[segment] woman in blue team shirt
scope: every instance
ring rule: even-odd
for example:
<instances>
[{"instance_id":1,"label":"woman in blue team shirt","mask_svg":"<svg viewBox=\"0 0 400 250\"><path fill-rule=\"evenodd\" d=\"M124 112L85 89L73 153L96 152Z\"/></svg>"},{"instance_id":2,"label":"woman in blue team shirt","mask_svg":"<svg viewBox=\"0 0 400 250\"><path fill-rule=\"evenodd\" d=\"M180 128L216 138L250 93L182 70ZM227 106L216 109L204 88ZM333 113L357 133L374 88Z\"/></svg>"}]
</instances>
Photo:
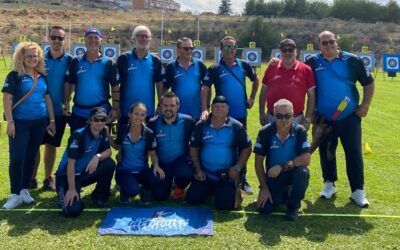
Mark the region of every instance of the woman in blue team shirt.
<instances>
[{"instance_id":1,"label":"woman in blue team shirt","mask_svg":"<svg viewBox=\"0 0 400 250\"><path fill-rule=\"evenodd\" d=\"M13 70L7 76L3 89L2 88L4 112L7 123L7 134L9 138L9 156L10 160L9 167L11 194L3 208L12 209L22 204L30 204L35 201L30 195L28 189L36 156L45 132L47 131L50 135L54 135L55 129L53 106L46 85L43 51L37 43L31 42L22 42L17 47L13 59Z\"/></svg>"},{"instance_id":2,"label":"woman in blue team shirt","mask_svg":"<svg viewBox=\"0 0 400 250\"><path fill-rule=\"evenodd\" d=\"M131 107L128 115L130 120L129 132L125 134L121 137L121 141L117 141L118 145L110 138L110 145L119 150L121 158L116 169L116 181L120 188L120 202L125 203L129 202L129 198L135 196L140 193L140 199L142 203L146 204L150 203L150 190L157 178L164 179L165 175L163 171L158 164L158 158L155 151L157 144L153 132L144 124L147 113L147 109L143 103L134 103ZM148 165L148 156L149 154L153 165L152 170Z\"/></svg>"}]
</instances>

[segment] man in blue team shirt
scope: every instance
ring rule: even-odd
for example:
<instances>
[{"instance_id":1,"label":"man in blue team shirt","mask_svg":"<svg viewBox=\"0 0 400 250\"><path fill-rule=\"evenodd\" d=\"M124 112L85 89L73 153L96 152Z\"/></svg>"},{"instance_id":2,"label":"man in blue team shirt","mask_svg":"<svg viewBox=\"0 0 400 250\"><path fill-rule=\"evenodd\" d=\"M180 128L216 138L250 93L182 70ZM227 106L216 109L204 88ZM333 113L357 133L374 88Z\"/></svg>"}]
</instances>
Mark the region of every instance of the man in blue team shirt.
<instances>
[{"instance_id":1,"label":"man in blue team shirt","mask_svg":"<svg viewBox=\"0 0 400 250\"><path fill-rule=\"evenodd\" d=\"M106 207L113 175L115 168L115 163L111 158L111 151L110 146L105 129L105 125L108 120L107 114L104 108L99 107L91 110L90 117L86 126L73 132L68 140L68 144L60 163L56 175L56 186L59 204L63 211L64 215L73 217L81 214L83 207L80 195L81 187L96 183L96 187L91 195L92 200L100 207Z\"/></svg>"},{"instance_id":2,"label":"man in blue team shirt","mask_svg":"<svg viewBox=\"0 0 400 250\"><path fill-rule=\"evenodd\" d=\"M196 122L189 116L178 112L180 105L179 98L172 92L167 92L162 96L160 104L161 115L152 118L149 123L149 128L153 130L157 143L156 153L159 159L159 165L165 174L165 178L154 185L152 192L153 198L157 200L166 200L169 196L173 182L177 185L172 196L175 200L183 197L185 188L189 185L194 173L193 166L188 153L188 143Z\"/></svg>"},{"instance_id":3,"label":"man in blue team shirt","mask_svg":"<svg viewBox=\"0 0 400 250\"><path fill-rule=\"evenodd\" d=\"M258 135L254 148L256 173L260 184L260 190L257 202L257 205L261 213L268 214L272 212L277 206L283 203L287 206L287 218L294 221L298 219L298 210L305 195L309 180L310 175L307 167L311 160L310 146L307 140L307 132L303 126L293 122L293 104L286 99L280 99L274 105L274 115L275 121L261 128ZM264 160L266 156L265 162L266 170L264 166ZM285 200L285 194L287 194L287 200ZM289 184L291 186L289 191Z\"/></svg>"},{"instance_id":4,"label":"man in blue team shirt","mask_svg":"<svg viewBox=\"0 0 400 250\"><path fill-rule=\"evenodd\" d=\"M329 31L322 31L318 37L318 42L321 53L308 59L306 63L310 65L314 72L317 86L317 102L316 110L319 115L325 117L327 122L332 128L330 132L319 147L320 158L324 181L324 186L323 190L320 194L321 197L329 199L337 192L333 182L337 181L336 150L338 142L339 137L345 153L346 163L346 169L351 189L351 194L350 198L360 207L367 207L369 203L365 196L364 187L364 165L362 155L362 150L361 139L362 135L361 128L361 119L367 115L374 91L374 80L360 58L354 55L344 51L340 51L337 47L337 41L334 34ZM361 104L359 102L359 95L356 85L357 80L361 83L363 90L363 98Z\"/></svg>"},{"instance_id":5,"label":"man in blue team shirt","mask_svg":"<svg viewBox=\"0 0 400 250\"><path fill-rule=\"evenodd\" d=\"M237 46L235 38L228 36L221 39L220 48L222 52L222 57L218 63L211 66L208 70L202 90L202 112L201 119L206 119L208 115L207 106L207 102L211 85L214 84L216 96L221 95L225 96L227 98L229 106L229 115L243 124L244 128L247 129L247 108L252 108L259 84L259 80L257 75L248 63L235 57L237 49ZM245 171L242 175L243 181L243 189L248 193L254 193L248 184L245 177ZM252 82L252 86L250 95L248 98L246 91L246 75Z\"/></svg>"},{"instance_id":6,"label":"man in blue team shirt","mask_svg":"<svg viewBox=\"0 0 400 250\"><path fill-rule=\"evenodd\" d=\"M239 188L239 179L241 170L246 163L251 153L251 142L242 124L228 115L229 109L228 99L222 96L218 96L213 99L211 109L212 112L208 118L196 124L190 143L190 154L195 170L195 175L187 193L186 200L189 204L196 205L205 202L210 193L214 194L215 205L217 209L228 210L239 207L241 203L241 192Z\"/></svg>"},{"instance_id":7,"label":"man in blue team shirt","mask_svg":"<svg viewBox=\"0 0 400 250\"><path fill-rule=\"evenodd\" d=\"M199 120L201 113L201 90L203 79L206 74L207 68L201 60L192 57L193 48L194 49L191 38L183 37L177 41L177 47L178 57L175 62L171 62L165 67L164 88L166 90L170 88L179 97L180 103L180 107L179 112L185 114L191 115L194 119Z\"/></svg>"},{"instance_id":8,"label":"man in blue team shirt","mask_svg":"<svg viewBox=\"0 0 400 250\"><path fill-rule=\"evenodd\" d=\"M133 30L132 37L134 44L134 49L119 56L117 60L117 65L121 92L120 95L121 96L120 105L121 117L119 121L118 135L121 136L127 128L129 110L132 104L137 102L141 102L145 104L147 109L147 120L155 115L155 88L157 91L158 103L162 95L163 89L161 70L162 72L161 60L156 56L151 54L149 50L151 39L151 32L147 26L139 25Z\"/></svg>"},{"instance_id":9,"label":"man in blue team shirt","mask_svg":"<svg viewBox=\"0 0 400 250\"><path fill-rule=\"evenodd\" d=\"M71 84L75 85L74 104L69 124L72 132L73 131L84 126L90 114L90 110L94 107L102 107L106 109L109 114L111 122L118 118L119 114L119 86L116 77L117 70L113 61L102 56L100 49L102 38L101 32L95 28L90 28L86 30L85 37L85 44L87 49L86 53L82 56L77 57L72 60L67 81ZM109 85L111 85L112 95L112 109L109 102L110 94Z\"/></svg>"},{"instance_id":10,"label":"man in blue team shirt","mask_svg":"<svg viewBox=\"0 0 400 250\"><path fill-rule=\"evenodd\" d=\"M47 77L47 84L50 96L53 103L55 118L56 132L54 136L50 136L47 132L41 144L45 144L44 155L45 177L43 184L43 188L49 190L55 190L55 185L52 176L52 172L56 157L56 148L60 146L66 125L67 115L66 110L69 110L69 101L65 100L64 95L64 88L72 86L69 84L65 84L66 73L72 60L72 56L64 51L65 31L63 27L59 26L53 26L50 30L50 49L45 52L45 61ZM40 153L39 153L32 177L31 188L37 188L37 182L36 178L38 167L40 160ZM64 103L66 109L62 108Z\"/></svg>"}]
</instances>

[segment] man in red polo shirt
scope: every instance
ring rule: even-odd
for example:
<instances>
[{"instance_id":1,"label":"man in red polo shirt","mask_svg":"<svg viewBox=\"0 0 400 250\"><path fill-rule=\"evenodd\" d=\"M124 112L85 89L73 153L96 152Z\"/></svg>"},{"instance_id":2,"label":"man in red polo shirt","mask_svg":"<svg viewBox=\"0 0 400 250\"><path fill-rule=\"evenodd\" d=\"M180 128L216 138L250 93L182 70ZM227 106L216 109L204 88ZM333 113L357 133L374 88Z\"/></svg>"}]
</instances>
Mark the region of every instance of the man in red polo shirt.
<instances>
[{"instance_id":1,"label":"man in red polo shirt","mask_svg":"<svg viewBox=\"0 0 400 250\"><path fill-rule=\"evenodd\" d=\"M275 102L281 99L287 99L293 103L294 121L301 124L308 130L313 117L315 106L315 82L314 75L311 68L307 65L301 62L296 59L297 55L296 44L292 39L285 39L280 42L280 59L266 69L262 82L263 83L259 100L259 115L261 125L264 125L273 121L274 121L273 106ZM303 113L306 94L307 96L307 106L305 116ZM267 102L268 113L265 112L265 102Z\"/></svg>"}]
</instances>

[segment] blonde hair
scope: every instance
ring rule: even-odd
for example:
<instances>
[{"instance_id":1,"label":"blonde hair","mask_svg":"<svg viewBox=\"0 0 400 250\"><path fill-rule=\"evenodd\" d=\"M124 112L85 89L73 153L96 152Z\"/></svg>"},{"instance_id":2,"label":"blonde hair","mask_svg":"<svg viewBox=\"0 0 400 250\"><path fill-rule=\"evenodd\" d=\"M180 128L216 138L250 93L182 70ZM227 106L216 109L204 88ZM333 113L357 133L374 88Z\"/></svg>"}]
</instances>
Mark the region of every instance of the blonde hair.
<instances>
[{"instance_id":1,"label":"blonde hair","mask_svg":"<svg viewBox=\"0 0 400 250\"><path fill-rule=\"evenodd\" d=\"M27 50L33 49L37 51L38 55L38 63L35 67L35 71L36 71L41 74L45 74L45 65L43 51L42 49L37 43L33 42L21 42L16 48L15 52L13 56L13 70L19 73L18 74L18 75L22 75L26 73L25 65L24 64L25 54Z\"/></svg>"}]
</instances>

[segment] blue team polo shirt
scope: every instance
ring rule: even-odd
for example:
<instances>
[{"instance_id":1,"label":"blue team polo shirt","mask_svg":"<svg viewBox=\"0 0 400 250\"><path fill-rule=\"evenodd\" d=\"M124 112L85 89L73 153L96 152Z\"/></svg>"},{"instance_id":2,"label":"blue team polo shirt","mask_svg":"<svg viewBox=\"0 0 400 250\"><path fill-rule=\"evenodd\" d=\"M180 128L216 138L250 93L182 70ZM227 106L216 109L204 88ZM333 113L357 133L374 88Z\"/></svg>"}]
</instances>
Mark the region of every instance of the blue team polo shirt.
<instances>
[{"instance_id":1,"label":"blue team polo shirt","mask_svg":"<svg viewBox=\"0 0 400 250\"><path fill-rule=\"evenodd\" d=\"M195 124L194 120L189 116L184 114L178 113L176 119L173 123L169 124L165 122L164 118L160 116L155 117L149 121L149 126L154 133L157 143L157 147L156 151L160 162L165 164L173 161L179 157L188 154L188 143Z\"/></svg>"},{"instance_id":2,"label":"blue team polo shirt","mask_svg":"<svg viewBox=\"0 0 400 250\"><path fill-rule=\"evenodd\" d=\"M149 53L141 59L138 58L134 50L120 55L117 60L117 64L120 84L120 101L121 113L123 117L128 117L129 109L134 102L141 102L146 105L148 118L154 116L155 112L155 83L162 81L161 72L161 62L159 58Z\"/></svg>"},{"instance_id":3,"label":"blue team polo shirt","mask_svg":"<svg viewBox=\"0 0 400 250\"><path fill-rule=\"evenodd\" d=\"M62 107L64 100L64 84L66 80L66 73L68 69L73 57L69 54L65 53L61 56L57 58L53 58L50 49L45 53L45 62L47 77L48 88L50 96L52 100L54 111L55 116L62 116Z\"/></svg>"},{"instance_id":4,"label":"blue team polo shirt","mask_svg":"<svg viewBox=\"0 0 400 250\"><path fill-rule=\"evenodd\" d=\"M276 128L276 124L277 123L273 122L261 128L258 134L254 148L253 152L258 155L266 156L266 165L268 169L275 165L279 164L283 164L288 161L293 159L304 153L310 153L310 145L307 139L307 133L303 126L293 123L292 124L288 135L282 143L278 136Z\"/></svg>"},{"instance_id":5,"label":"blue team polo shirt","mask_svg":"<svg viewBox=\"0 0 400 250\"><path fill-rule=\"evenodd\" d=\"M85 53L84 55L74 58L71 63L70 69L67 73L67 79L70 84L75 84L74 106L73 107L72 112L79 116L87 118L90 116L90 109L94 107L102 107L109 111L111 107L108 101L110 97L110 90L109 85L114 86L118 85L116 74L117 71L115 63L111 59L101 56L91 63L87 60L87 54Z\"/></svg>"},{"instance_id":6,"label":"blue team polo shirt","mask_svg":"<svg viewBox=\"0 0 400 250\"><path fill-rule=\"evenodd\" d=\"M200 150L200 157L202 166L206 173L207 177L216 180L217 178L214 172L221 170L226 170L235 164L238 158L240 151L251 146L251 142L250 139L241 123L230 117L228 118L226 122L221 128L217 129L214 128L211 123L211 116L207 120L199 122L196 126L190 141L190 147L199 148Z\"/></svg>"},{"instance_id":7,"label":"blue team polo shirt","mask_svg":"<svg viewBox=\"0 0 400 250\"><path fill-rule=\"evenodd\" d=\"M66 149L59 164L56 176L67 175L67 168L68 158L75 159L75 175L79 175L84 172L88 164L93 157L98 153L100 153L110 148L109 142L104 129L96 139L93 135L88 125L73 132L68 141L68 144Z\"/></svg>"},{"instance_id":8,"label":"blue team polo shirt","mask_svg":"<svg viewBox=\"0 0 400 250\"><path fill-rule=\"evenodd\" d=\"M156 149L157 143L155 139L152 131L148 128L143 126L141 135L139 139L134 143L131 138L130 133L125 134L122 139L121 147L122 151L122 158L120 166L121 168L134 173L139 173L143 169L148 166L148 152Z\"/></svg>"},{"instance_id":9,"label":"blue team polo shirt","mask_svg":"<svg viewBox=\"0 0 400 250\"><path fill-rule=\"evenodd\" d=\"M179 97L180 101L180 107L179 112L185 114L191 115L194 119L199 120L201 112L201 90L203 78L206 76L207 69L203 62L196 58L192 58L192 64L186 69L179 64L178 59L174 62L170 62L167 66L165 70L164 81L164 88L167 89L171 88L172 91Z\"/></svg>"},{"instance_id":10,"label":"blue team polo shirt","mask_svg":"<svg viewBox=\"0 0 400 250\"><path fill-rule=\"evenodd\" d=\"M356 87L356 82L359 81L363 87L374 82L373 79L369 71L359 57L344 51L340 51L339 56L332 61L329 61L323 57L321 53L308 59L306 63L311 66L314 72L316 80L317 101L316 106L318 113L324 116L329 120L341 120L353 113L359 104L359 93ZM344 108L335 119L335 114L338 110L339 106L343 106Z\"/></svg>"},{"instance_id":11,"label":"blue team polo shirt","mask_svg":"<svg viewBox=\"0 0 400 250\"><path fill-rule=\"evenodd\" d=\"M230 67L221 59L218 64L215 64L210 67L204 80L204 84L210 88L213 83L215 87L216 96L221 95L225 96L227 98L229 106L229 116L238 119L243 118L247 116L245 84L246 80L246 75L251 81L255 80L256 75L250 65L246 62L237 58L236 59L236 64ZM231 72L236 75L238 79L233 76ZM238 78L240 81L239 83Z\"/></svg>"},{"instance_id":12,"label":"blue team polo shirt","mask_svg":"<svg viewBox=\"0 0 400 250\"><path fill-rule=\"evenodd\" d=\"M13 119L20 120L31 120L42 119L48 117L47 106L45 100L45 96L48 92L46 78L44 75L39 74L36 86L32 93L12 111ZM12 106L16 103L28 93L31 89L34 83L34 79L30 75L25 75L19 76L16 71L11 71L7 76L2 90L3 94L5 92L10 94L13 96L12 101Z\"/></svg>"}]
</instances>

